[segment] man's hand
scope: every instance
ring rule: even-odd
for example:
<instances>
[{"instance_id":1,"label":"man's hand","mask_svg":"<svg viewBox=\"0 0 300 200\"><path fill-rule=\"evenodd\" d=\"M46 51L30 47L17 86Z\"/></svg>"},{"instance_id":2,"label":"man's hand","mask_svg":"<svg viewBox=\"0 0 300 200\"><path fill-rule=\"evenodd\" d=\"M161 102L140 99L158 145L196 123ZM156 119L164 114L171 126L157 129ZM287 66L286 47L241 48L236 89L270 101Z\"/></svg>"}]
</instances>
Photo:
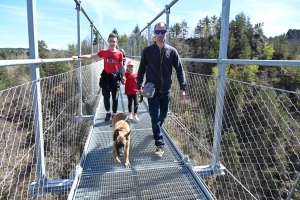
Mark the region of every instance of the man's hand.
<instances>
[{"instance_id":1,"label":"man's hand","mask_svg":"<svg viewBox=\"0 0 300 200\"><path fill-rule=\"evenodd\" d=\"M79 56L72 56L72 57L74 60L79 58L77 57Z\"/></svg>"},{"instance_id":2,"label":"man's hand","mask_svg":"<svg viewBox=\"0 0 300 200\"><path fill-rule=\"evenodd\" d=\"M141 88L138 92L139 95L142 95L143 89Z\"/></svg>"},{"instance_id":3,"label":"man's hand","mask_svg":"<svg viewBox=\"0 0 300 200\"><path fill-rule=\"evenodd\" d=\"M180 95L179 93L180 97L180 100L184 100L185 98L185 91L184 90L180 90Z\"/></svg>"}]
</instances>

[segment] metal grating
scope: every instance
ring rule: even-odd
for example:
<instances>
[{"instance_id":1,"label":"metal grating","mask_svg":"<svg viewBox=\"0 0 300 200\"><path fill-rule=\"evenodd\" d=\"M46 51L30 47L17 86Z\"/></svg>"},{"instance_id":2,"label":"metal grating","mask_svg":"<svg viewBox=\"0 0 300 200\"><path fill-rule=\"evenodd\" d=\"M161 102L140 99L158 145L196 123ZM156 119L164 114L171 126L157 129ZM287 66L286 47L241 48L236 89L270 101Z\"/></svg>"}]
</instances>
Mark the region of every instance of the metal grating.
<instances>
[{"instance_id":1,"label":"metal grating","mask_svg":"<svg viewBox=\"0 0 300 200\"><path fill-rule=\"evenodd\" d=\"M132 168L144 168L177 165L182 164L182 161L178 154L172 146L166 136L165 139L165 152L163 158L159 158L152 156L156 148L154 144L153 136L151 126L151 120L148 113L143 113L139 113L140 122L130 122L131 132L130 155L129 157ZM111 126L110 128L111 121L107 122L104 122L105 113L100 113L98 116L100 120L95 124L95 128L92 134L87 155L83 167L84 172L91 172L108 171L125 169L124 164L124 157L120 158L122 165L115 163L112 157L113 139L113 134Z\"/></svg>"},{"instance_id":2,"label":"metal grating","mask_svg":"<svg viewBox=\"0 0 300 200\"><path fill-rule=\"evenodd\" d=\"M193 200L200 199L207 199L193 178L185 167L181 167L174 167L140 170L126 171L111 173L107 173L95 175L83 175L77 188L74 199L136 199L140 200L164 199L170 199L174 200L179 199Z\"/></svg>"},{"instance_id":3,"label":"metal grating","mask_svg":"<svg viewBox=\"0 0 300 200\"><path fill-rule=\"evenodd\" d=\"M122 165L115 163L112 157L113 137L113 133L111 125L111 121L105 122L105 111L102 106L96 115L96 119L93 131L89 142L84 161L82 164L83 171L75 189L73 199L169 199L207 199L199 184L192 175L182 161L181 157L167 137L165 135L165 152L162 158L158 158L153 156L156 147L154 143L151 125L151 119L144 104L140 104L138 111L139 122L130 121L131 133L130 158L131 168L125 168L124 163L124 157L120 158ZM127 99L125 94L120 94L118 111L123 111L128 115L127 106Z\"/></svg>"}]
</instances>

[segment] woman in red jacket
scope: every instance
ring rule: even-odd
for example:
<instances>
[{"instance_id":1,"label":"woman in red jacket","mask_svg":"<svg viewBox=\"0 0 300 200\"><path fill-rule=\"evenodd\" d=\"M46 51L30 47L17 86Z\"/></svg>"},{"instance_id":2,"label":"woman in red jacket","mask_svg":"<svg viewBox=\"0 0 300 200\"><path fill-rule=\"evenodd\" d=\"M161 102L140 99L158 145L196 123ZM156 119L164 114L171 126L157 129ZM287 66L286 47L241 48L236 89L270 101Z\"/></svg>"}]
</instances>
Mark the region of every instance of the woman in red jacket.
<instances>
[{"instance_id":1,"label":"woman in red jacket","mask_svg":"<svg viewBox=\"0 0 300 200\"><path fill-rule=\"evenodd\" d=\"M137 117L138 103L138 98L137 79L137 73L133 73L133 69L134 65L132 61L128 61L125 75L126 79L126 82L122 83L125 84L125 94L127 95L128 99L128 103L129 119L136 121L139 121L139 118ZM134 102L134 112L132 116L132 113L132 102Z\"/></svg>"}]
</instances>

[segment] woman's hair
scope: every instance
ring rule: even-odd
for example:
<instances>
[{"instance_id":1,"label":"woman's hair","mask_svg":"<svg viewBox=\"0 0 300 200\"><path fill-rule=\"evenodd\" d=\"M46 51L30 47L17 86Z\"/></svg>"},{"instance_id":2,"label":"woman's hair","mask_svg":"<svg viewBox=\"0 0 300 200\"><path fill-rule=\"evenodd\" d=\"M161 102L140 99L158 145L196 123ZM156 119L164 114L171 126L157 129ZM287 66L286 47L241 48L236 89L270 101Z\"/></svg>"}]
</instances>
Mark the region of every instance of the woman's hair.
<instances>
[{"instance_id":1,"label":"woman's hair","mask_svg":"<svg viewBox=\"0 0 300 200\"><path fill-rule=\"evenodd\" d=\"M120 49L121 53L122 51L123 56L125 56L125 52L124 49Z\"/></svg>"}]
</instances>

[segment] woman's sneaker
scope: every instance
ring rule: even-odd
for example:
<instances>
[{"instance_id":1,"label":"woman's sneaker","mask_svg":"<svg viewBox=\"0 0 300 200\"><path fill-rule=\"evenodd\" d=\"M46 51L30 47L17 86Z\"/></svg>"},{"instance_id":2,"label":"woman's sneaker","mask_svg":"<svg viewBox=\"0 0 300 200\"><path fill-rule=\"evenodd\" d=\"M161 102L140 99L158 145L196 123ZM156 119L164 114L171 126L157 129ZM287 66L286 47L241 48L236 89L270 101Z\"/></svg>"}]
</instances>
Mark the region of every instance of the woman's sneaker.
<instances>
[{"instance_id":1,"label":"woman's sneaker","mask_svg":"<svg viewBox=\"0 0 300 200\"><path fill-rule=\"evenodd\" d=\"M137 122L140 121L138 117L137 116L136 114L133 118L133 120Z\"/></svg>"},{"instance_id":2,"label":"woman's sneaker","mask_svg":"<svg viewBox=\"0 0 300 200\"><path fill-rule=\"evenodd\" d=\"M133 120L133 115L131 113L128 118L131 120Z\"/></svg>"},{"instance_id":3,"label":"woman's sneaker","mask_svg":"<svg viewBox=\"0 0 300 200\"><path fill-rule=\"evenodd\" d=\"M161 157L162 157L162 156L164 153L164 147L162 146L158 146L154 154L154 156Z\"/></svg>"},{"instance_id":4,"label":"woman's sneaker","mask_svg":"<svg viewBox=\"0 0 300 200\"><path fill-rule=\"evenodd\" d=\"M109 121L111 117L111 113L106 113L105 121Z\"/></svg>"}]
</instances>

